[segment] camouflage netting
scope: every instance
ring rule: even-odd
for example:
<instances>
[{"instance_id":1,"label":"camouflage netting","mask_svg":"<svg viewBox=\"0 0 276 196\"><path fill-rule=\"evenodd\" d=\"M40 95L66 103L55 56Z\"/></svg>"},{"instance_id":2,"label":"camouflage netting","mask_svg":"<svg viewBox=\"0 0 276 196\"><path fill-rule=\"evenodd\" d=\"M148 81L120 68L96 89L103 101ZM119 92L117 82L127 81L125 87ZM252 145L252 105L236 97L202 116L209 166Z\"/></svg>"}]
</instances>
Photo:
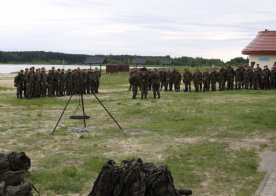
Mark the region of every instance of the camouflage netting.
<instances>
[{"instance_id":1,"label":"camouflage netting","mask_svg":"<svg viewBox=\"0 0 276 196\"><path fill-rule=\"evenodd\" d=\"M24 180L24 175L28 170L31 166L31 161L29 157L23 152L12 152L10 153L5 155L5 154L0 153L0 183L4 181L4 183L3 187L0 187L0 196L32 196L32 184Z\"/></svg>"},{"instance_id":2,"label":"camouflage netting","mask_svg":"<svg viewBox=\"0 0 276 196\"><path fill-rule=\"evenodd\" d=\"M89 196L173 196L188 195L192 195L192 191L183 189L178 190L174 187L173 180L171 173L169 169L166 165L156 165L153 163L145 163L140 159L135 160L126 160L122 162L121 166L116 165L114 161L110 160L105 163L103 167L94 184Z\"/></svg>"}]
</instances>

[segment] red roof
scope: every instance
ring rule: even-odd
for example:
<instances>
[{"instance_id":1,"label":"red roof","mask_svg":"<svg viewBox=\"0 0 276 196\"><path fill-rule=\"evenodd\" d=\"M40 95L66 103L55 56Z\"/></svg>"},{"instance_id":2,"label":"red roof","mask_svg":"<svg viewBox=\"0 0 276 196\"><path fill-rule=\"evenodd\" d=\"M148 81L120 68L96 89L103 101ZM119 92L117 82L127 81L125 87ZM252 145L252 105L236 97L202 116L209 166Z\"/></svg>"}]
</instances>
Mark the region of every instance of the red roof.
<instances>
[{"instance_id":1,"label":"red roof","mask_svg":"<svg viewBox=\"0 0 276 196\"><path fill-rule=\"evenodd\" d=\"M257 35L255 39L250 42L242 51L242 54L248 55L257 54L265 54L267 55L272 54L276 54L276 31L260 31Z\"/></svg>"}]
</instances>

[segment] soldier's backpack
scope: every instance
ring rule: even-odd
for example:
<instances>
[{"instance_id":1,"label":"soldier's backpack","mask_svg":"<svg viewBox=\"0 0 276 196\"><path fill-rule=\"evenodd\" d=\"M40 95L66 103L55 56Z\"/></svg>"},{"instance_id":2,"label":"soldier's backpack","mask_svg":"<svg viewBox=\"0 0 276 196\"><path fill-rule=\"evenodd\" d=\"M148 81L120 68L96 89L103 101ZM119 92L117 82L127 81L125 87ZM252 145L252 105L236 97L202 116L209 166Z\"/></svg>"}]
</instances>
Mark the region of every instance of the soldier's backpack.
<instances>
[{"instance_id":1,"label":"soldier's backpack","mask_svg":"<svg viewBox=\"0 0 276 196\"><path fill-rule=\"evenodd\" d=\"M143 162L140 158L136 160L129 160L131 161L126 160L122 162L123 171L120 182L122 182L116 186L116 192L115 196L144 196L146 191L145 176L145 174L143 170Z\"/></svg>"},{"instance_id":2,"label":"soldier's backpack","mask_svg":"<svg viewBox=\"0 0 276 196\"><path fill-rule=\"evenodd\" d=\"M89 196L112 196L115 194L113 194L115 190L116 185L118 184L122 173L122 168L116 165L116 163L112 160L110 160L106 162L102 168L100 173L97 178L91 191L89 194Z\"/></svg>"},{"instance_id":3,"label":"soldier's backpack","mask_svg":"<svg viewBox=\"0 0 276 196\"><path fill-rule=\"evenodd\" d=\"M31 166L31 161L29 157L23 152L12 152L4 156L8 159L9 163L9 167L11 171L28 170Z\"/></svg>"}]
</instances>

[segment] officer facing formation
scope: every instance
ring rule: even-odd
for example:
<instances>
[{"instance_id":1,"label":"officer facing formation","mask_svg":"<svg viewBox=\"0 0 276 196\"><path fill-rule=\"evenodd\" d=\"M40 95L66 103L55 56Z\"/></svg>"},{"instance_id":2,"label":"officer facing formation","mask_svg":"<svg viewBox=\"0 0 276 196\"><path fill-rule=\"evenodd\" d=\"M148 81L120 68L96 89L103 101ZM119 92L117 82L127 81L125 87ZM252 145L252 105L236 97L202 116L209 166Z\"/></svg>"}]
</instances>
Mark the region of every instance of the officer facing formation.
<instances>
[{"instance_id":1,"label":"officer facing formation","mask_svg":"<svg viewBox=\"0 0 276 196\"><path fill-rule=\"evenodd\" d=\"M17 88L17 92L16 94L18 98L28 98L41 97L50 96L48 97L70 95L73 93L81 94L98 93L99 88L101 75L100 71L96 69L94 70L82 70L79 68L72 71L71 69L66 70L62 69L55 69L55 67L48 71L48 74L44 68L40 68L36 69L32 66L30 69L26 68L24 73L22 69L14 79L14 84Z\"/></svg>"}]
</instances>

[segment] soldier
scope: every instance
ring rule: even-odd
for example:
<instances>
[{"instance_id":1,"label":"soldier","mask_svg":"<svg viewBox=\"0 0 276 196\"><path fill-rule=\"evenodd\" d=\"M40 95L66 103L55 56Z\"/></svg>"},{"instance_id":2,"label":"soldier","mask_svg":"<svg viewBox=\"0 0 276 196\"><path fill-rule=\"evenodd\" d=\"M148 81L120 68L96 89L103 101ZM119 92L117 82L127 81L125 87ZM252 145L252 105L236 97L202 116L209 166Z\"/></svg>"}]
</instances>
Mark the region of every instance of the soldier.
<instances>
[{"instance_id":1,"label":"soldier","mask_svg":"<svg viewBox=\"0 0 276 196\"><path fill-rule=\"evenodd\" d=\"M218 77L218 76L217 72L215 68L212 68L212 70L210 74L211 89L211 91L216 91L216 84Z\"/></svg>"},{"instance_id":2,"label":"soldier","mask_svg":"<svg viewBox=\"0 0 276 196\"><path fill-rule=\"evenodd\" d=\"M160 89L162 90L164 86L165 89L166 78L165 77L165 71L164 70L160 70L159 74L160 78L161 85Z\"/></svg>"},{"instance_id":3,"label":"soldier","mask_svg":"<svg viewBox=\"0 0 276 196\"><path fill-rule=\"evenodd\" d=\"M47 76L46 71L44 67L42 67L41 76L40 75L41 81L41 96L44 97L46 96L47 92Z\"/></svg>"},{"instance_id":4,"label":"soldier","mask_svg":"<svg viewBox=\"0 0 276 196\"><path fill-rule=\"evenodd\" d=\"M173 77L173 81L174 87L175 92L180 92L180 85L182 77L182 76L177 69L174 69L173 74L172 72Z\"/></svg>"},{"instance_id":5,"label":"soldier","mask_svg":"<svg viewBox=\"0 0 276 196\"><path fill-rule=\"evenodd\" d=\"M59 96L64 96L65 89L66 81L64 70L65 69L61 69L60 76L59 75L60 80L59 87Z\"/></svg>"},{"instance_id":6,"label":"soldier","mask_svg":"<svg viewBox=\"0 0 276 196\"><path fill-rule=\"evenodd\" d=\"M33 97L38 97L36 98L40 97L41 93L41 73L39 68L35 70L34 79L33 95Z\"/></svg>"},{"instance_id":7,"label":"soldier","mask_svg":"<svg viewBox=\"0 0 276 196\"><path fill-rule=\"evenodd\" d=\"M259 86L260 89L263 89L262 80L262 70L259 65L260 64L256 64L257 67L256 68L258 72L258 76Z\"/></svg>"},{"instance_id":8,"label":"soldier","mask_svg":"<svg viewBox=\"0 0 276 196\"><path fill-rule=\"evenodd\" d=\"M97 66L95 69L95 93L99 93L99 88L100 82L101 72L102 71L98 70Z\"/></svg>"},{"instance_id":9,"label":"soldier","mask_svg":"<svg viewBox=\"0 0 276 196\"><path fill-rule=\"evenodd\" d=\"M66 94L68 95L72 95L73 91L73 75L71 69L68 69L66 75L65 73L66 89Z\"/></svg>"},{"instance_id":10,"label":"soldier","mask_svg":"<svg viewBox=\"0 0 276 196\"><path fill-rule=\"evenodd\" d=\"M151 74L151 78L153 90L153 95L155 99L156 97L156 93L158 97L159 100L160 98L160 76L158 70L155 68L153 73Z\"/></svg>"},{"instance_id":11,"label":"soldier","mask_svg":"<svg viewBox=\"0 0 276 196\"><path fill-rule=\"evenodd\" d=\"M243 68L244 67L240 66L236 69L235 74L235 87L236 91L238 89L240 90L242 88L243 78Z\"/></svg>"},{"instance_id":12,"label":"soldier","mask_svg":"<svg viewBox=\"0 0 276 196\"><path fill-rule=\"evenodd\" d=\"M26 91L27 83L27 77L29 70L30 69L26 68L25 69L23 80L23 85L24 97L27 98L27 89Z\"/></svg>"},{"instance_id":13,"label":"soldier","mask_svg":"<svg viewBox=\"0 0 276 196\"><path fill-rule=\"evenodd\" d=\"M48 71L50 72L47 74L47 80L48 96L50 97L54 96L55 91L54 86L54 76L53 69Z\"/></svg>"},{"instance_id":14,"label":"soldier","mask_svg":"<svg viewBox=\"0 0 276 196\"><path fill-rule=\"evenodd\" d=\"M137 69L134 69L133 72L130 77L129 80L132 85L132 90L133 92L132 99L136 99L138 88L140 82L138 73Z\"/></svg>"},{"instance_id":15,"label":"soldier","mask_svg":"<svg viewBox=\"0 0 276 196\"><path fill-rule=\"evenodd\" d=\"M260 88L259 73L259 72L258 68L255 68L252 74L252 85L254 90L256 90Z\"/></svg>"},{"instance_id":16,"label":"soldier","mask_svg":"<svg viewBox=\"0 0 276 196\"><path fill-rule=\"evenodd\" d=\"M227 87L228 90L233 90L234 80L235 72L233 68L229 65L228 65L226 69L226 73Z\"/></svg>"},{"instance_id":17,"label":"soldier","mask_svg":"<svg viewBox=\"0 0 276 196\"><path fill-rule=\"evenodd\" d=\"M194 75L193 73L193 79L195 88L195 92L199 92L200 88L200 85L199 87L201 80L202 82L202 75L199 69L197 68L195 71Z\"/></svg>"},{"instance_id":18,"label":"soldier","mask_svg":"<svg viewBox=\"0 0 276 196\"><path fill-rule=\"evenodd\" d=\"M31 67L29 71L28 72L26 80L26 94L28 99L32 98L33 94L34 90L33 92L34 86L34 67Z\"/></svg>"},{"instance_id":19,"label":"soldier","mask_svg":"<svg viewBox=\"0 0 276 196\"><path fill-rule=\"evenodd\" d=\"M185 84L185 88L184 91L187 92L189 92L187 91L191 92L191 82L193 77L191 72L186 68L184 69L183 78L183 83Z\"/></svg>"},{"instance_id":20,"label":"soldier","mask_svg":"<svg viewBox=\"0 0 276 196\"><path fill-rule=\"evenodd\" d=\"M24 70L20 70L20 71L16 77L14 79L14 86L16 87L17 91L16 96L17 94L17 98L23 98L22 96L23 92L24 80Z\"/></svg>"},{"instance_id":21,"label":"soldier","mask_svg":"<svg viewBox=\"0 0 276 196\"><path fill-rule=\"evenodd\" d=\"M60 88L60 69L57 69L54 73L54 88L55 94L53 95L58 96L59 96Z\"/></svg>"},{"instance_id":22,"label":"soldier","mask_svg":"<svg viewBox=\"0 0 276 196\"><path fill-rule=\"evenodd\" d=\"M202 76L202 80L204 85L203 88L203 92L208 91L209 91L210 87L210 76L209 71L206 67L205 71Z\"/></svg>"},{"instance_id":23,"label":"soldier","mask_svg":"<svg viewBox=\"0 0 276 196\"><path fill-rule=\"evenodd\" d=\"M267 64L262 71L261 77L262 85L263 89L267 90L270 89L270 78L271 74L270 69L269 71Z\"/></svg>"},{"instance_id":24,"label":"soldier","mask_svg":"<svg viewBox=\"0 0 276 196\"><path fill-rule=\"evenodd\" d=\"M171 89L171 88L172 82L171 84L172 78L172 74L169 68L166 73L165 71L165 91L167 91Z\"/></svg>"},{"instance_id":25,"label":"soldier","mask_svg":"<svg viewBox=\"0 0 276 196\"><path fill-rule=\"evenodd\" d=\"M148 91L148 87L149 75L148 71L145 67L141 69L139 76L141 84L140 86L141 88L141 99L147 98Z\"/></svg>"},{"instance_id":26,"label":"soldier","mask_svg":"<svg viewBox=\"0 0 276 196\"><path fill-rule=\"evenodd\" d=\"M225 68L223 67L222 66L218 74L219 89L221 91L223 91L225 88L226 74Z\"/></svg>"},{"instance_id":27,"label":"soldier","mask_svg":"<svg viewBox=\"0 0 276 196\"><path fill-rule=\"evenodd\" d=\"M134 70L130 70L129 75L129 80L128 78L129 84L129 91L131 91L132 90L131 77L134 72Z\"/></svg>"},{"instance_id":28,"label":"soldier","mask_svg":"<svg viewBox=\"0 0 276 196\"><path fill-rule=\"evenodd\" d=\"M152 79L151 81L152 70L149 69L148 71L149 75L148 86L148 90L151 90L152 86Z\"/></svg>"},{"instance_id":29,"label":"soldier","mask_svg":"<svg viewBox=\"0 0 276 196\"><path fill-rule=\"evenodd\" d=\"M243 75L244 81L245 89L252 89L252 77L253 71L251 66L248 66L244 73L244 77Z\"/></svg>"},{"instance_id":30,"label":"soldier","mask_svg":"<svg viewBox=\"0 0 276 196\"><path fill-rule=\"evenodd\" d=\"M274 65L271 70L271 87L272 89L276 89L276 63L274 63Z\"/></svg>"}]
</instances>

